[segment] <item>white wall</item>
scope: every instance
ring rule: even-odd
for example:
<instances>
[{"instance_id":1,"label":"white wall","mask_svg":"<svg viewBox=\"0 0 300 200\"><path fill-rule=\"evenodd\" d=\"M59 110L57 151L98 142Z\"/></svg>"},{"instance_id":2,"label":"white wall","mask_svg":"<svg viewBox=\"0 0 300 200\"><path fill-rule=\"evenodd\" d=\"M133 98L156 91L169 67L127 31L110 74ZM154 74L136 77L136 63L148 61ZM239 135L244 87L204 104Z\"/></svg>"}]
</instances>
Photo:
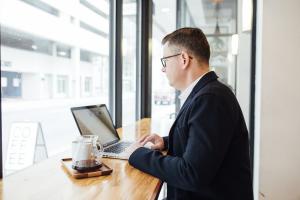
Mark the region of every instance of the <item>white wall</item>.
<instances>
[{"instance_id":1,"label":"white wall","mask_svg":"<svg viewBox=\"0 0 300 200\"><path fill-rule=\"evenodd\" d=\"M299 77L300 73L300 11L300 0L258 0L258 4L257 51L257 63L256 110L256 146L256 164L258 165L259 173L258 185L260 194L258 199L277 200L300 200L300 81ZM258 174L256 170L256 179Z\"/></svg>"}]
</instances>

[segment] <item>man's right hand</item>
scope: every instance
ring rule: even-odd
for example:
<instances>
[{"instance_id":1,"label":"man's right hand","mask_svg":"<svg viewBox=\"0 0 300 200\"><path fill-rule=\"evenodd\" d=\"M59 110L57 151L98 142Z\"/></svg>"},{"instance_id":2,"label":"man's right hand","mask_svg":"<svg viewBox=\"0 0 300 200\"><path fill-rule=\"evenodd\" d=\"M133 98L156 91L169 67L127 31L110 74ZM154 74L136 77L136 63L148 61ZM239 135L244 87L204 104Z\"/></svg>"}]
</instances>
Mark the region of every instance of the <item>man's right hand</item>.
<instances>
[{"instance_id":1,"label":"man's right hand","mask_svg":"<svg viewBox=\"0 0 300 200\"><path fill-rule=\"evenodd\" d=\"M139 139L139 144L140 142L143 147L147 142L151 142L154 144L151 147L151 149L158 150L163 150L164 148L164 142L163 138L156 134L148 134L150 135L146 135Z\"/></svg>"}]
</instances>

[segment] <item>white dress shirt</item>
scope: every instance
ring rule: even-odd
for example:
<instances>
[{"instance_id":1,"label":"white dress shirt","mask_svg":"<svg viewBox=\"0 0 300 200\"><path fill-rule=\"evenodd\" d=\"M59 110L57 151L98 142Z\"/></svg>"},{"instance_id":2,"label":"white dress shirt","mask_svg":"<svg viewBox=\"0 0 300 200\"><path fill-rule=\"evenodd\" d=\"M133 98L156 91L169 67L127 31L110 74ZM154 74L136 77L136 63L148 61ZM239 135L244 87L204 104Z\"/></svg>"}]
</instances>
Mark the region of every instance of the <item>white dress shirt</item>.
<instances>
[{"instance_id":1,"label":"white dress shirt","mask_svg":"<svg viewBox=\"0 0 300 200\"><path fill-rule=\"evenodd\" d=\"M181 104L180 107L180 109L192 91L195 86L202 77L207 73L209 72L206 72L194 81L179 95L180 103Z\"/></svg>"}]
</instances>

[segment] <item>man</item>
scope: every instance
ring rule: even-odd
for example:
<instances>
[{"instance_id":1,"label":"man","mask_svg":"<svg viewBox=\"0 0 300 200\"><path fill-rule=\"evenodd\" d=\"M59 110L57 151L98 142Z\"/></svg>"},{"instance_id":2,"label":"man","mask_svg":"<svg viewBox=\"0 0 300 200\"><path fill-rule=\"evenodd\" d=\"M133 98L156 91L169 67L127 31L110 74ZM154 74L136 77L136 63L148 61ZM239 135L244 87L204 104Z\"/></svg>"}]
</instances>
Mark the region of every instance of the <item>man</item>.
<instances>
[{"instance_id":1,"label":"man","mask_svg":"<svg viewBox=\"0 0 300 200\"><path fill-rule=\"evenodd\" d=\"M209 70L210 47L206 38L202 31L197 28L182 28L168 35L162 40L164 57L161 59L163 67L161 71L165 72L171 86L181 91L180 99L183 104L171 129L168 137L163 138L155 134L145 136L131 148L130 152L129 163L136 168L152 175L167 183L167 199L179 199L190 200L194 199L213 200L253 200L251 173L249 157L249 149L248 134L243 115L235 96L228 87L218 81L215 72ZM149 141L153 143L152 149L148 149L142 146ZM167 150L167 155L162 154L159 150Z\"/></svg>"}]
</instances>

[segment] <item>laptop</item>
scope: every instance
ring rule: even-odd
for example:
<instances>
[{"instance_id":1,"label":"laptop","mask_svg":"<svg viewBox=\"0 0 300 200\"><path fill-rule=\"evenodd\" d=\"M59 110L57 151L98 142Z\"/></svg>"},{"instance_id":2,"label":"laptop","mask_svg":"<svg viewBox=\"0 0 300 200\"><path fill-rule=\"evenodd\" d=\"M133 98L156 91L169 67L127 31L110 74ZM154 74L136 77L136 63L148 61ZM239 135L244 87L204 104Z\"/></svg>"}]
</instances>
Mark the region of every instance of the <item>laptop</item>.
<instances>
[{"instance_id":1,"label":"laptop","mask_svg":"<svg viewBox=\"0 0 300 200\"><path fill-rule=\"evenodd\" d=\"M94 105L78 107L71 107L71 111L76 123L81 135L97 135L99 142L104 146L104 152L103 157L122 159L127 159L127 156L125 152L126 148L130 146L134 142L130 141L122 141L119 137L115 128L108 110L105 104L101 104L99 105Z\"/></svg>"}]
</instances>

